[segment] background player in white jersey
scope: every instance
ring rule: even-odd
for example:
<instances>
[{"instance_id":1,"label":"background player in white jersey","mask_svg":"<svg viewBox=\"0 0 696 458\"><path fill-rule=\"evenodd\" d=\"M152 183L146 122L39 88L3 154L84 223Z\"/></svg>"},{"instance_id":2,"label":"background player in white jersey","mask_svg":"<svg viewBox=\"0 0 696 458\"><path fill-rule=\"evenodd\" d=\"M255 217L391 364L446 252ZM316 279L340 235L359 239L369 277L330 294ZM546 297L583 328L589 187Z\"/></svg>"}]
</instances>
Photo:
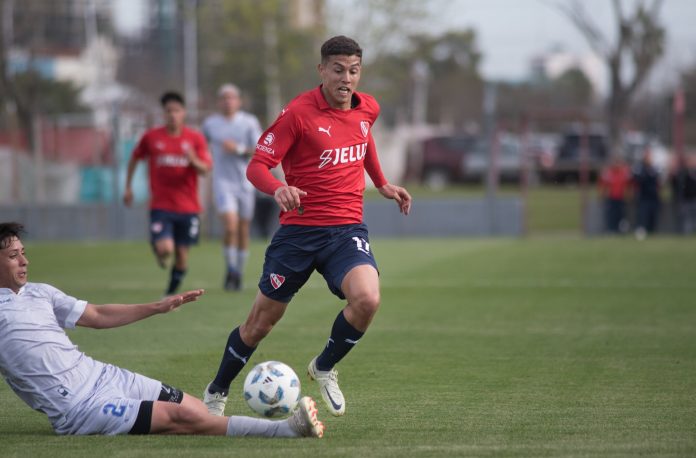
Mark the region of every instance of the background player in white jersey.
<instances>
[{"instance_id":1,"label":"background player in white jersey","mask_svg":"<svg viewBox=\"0 0 696 458\"><path fill-rule=\"evenodd\" d=\"M77 325L95 328L111 328L125 325L159 313L166 313L185 303L196 301L203 293L202 289L164 298L155 303L94 305L67 295L49 284L28 283L28 260L21 239L23 228L19 223L0 223L0 372L15 393L29 406L46 414L56 434L146 434L150 433L280 437L322 436L324 427L316 418L316 406L309 396L301 399L298 409L287 420L275 421L246 417L218 417L210 415L201 401L159 381L95 360L78 350L63 330Z\"/></svg>"},{"instance_id":2,"label":"background player in white jersey","mask_svg":"<svg viewBox=\"0 0 696 458\"><path fill-rule=\"evenodd\" d=\"M242 285L242 274L248 257L250 225L254 215L255 190L246 177L246 171L250 156L261 134L261 129L258 119L253 115L241 109L240 90L234 84L224 84L218 91L220 113L213 114L204 121L202 128L213 154L213 191L215 203L223 224L223 252L227 266L227 272L224 283L225 290L240 290Z\"/></svg>"}]
</instances>

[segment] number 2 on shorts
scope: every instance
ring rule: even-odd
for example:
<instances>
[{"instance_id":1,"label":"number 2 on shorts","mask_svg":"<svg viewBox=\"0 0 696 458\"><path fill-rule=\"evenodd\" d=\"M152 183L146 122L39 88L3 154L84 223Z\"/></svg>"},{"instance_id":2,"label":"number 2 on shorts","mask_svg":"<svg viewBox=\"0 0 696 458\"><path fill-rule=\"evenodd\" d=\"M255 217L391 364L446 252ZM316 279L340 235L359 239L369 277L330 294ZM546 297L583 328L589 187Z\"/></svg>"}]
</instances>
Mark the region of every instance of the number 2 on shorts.
<instances>
[{"instance_id":1,"label":"number 2 on shorts","mask_svg":"<svg viewBox=\"0 0 696 458\"><path fill-rule=\"evenodd\" d=\"M113 404L109 403L104 406L102 412L105 414L110 414L116 417L120 417L124 415L127 406L125 404L123 405L117 406Z\"/></svg>"}]
</instances>

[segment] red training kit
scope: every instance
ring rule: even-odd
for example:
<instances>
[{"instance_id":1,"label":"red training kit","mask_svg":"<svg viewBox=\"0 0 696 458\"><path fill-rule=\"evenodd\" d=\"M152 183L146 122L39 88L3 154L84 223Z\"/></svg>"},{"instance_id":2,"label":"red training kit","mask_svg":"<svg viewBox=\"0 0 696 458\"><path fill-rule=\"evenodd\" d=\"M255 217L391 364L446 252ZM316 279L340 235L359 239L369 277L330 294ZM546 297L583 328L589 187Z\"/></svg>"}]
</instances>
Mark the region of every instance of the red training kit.
<instances>
[{"instance_id":1,"label":"red training kit","mask_svg":"<svg viewBox=\"0 0 696 458\"><path fill-rule=\"evenodd\" d=\"M200 213L201 209L198 192L198 174L185 155L185 150L193 148L199 158L210 165L212 161L204 138L201 133L183 126L180 136L173 136L168 133L166 127L159 127L148 130L140 140L132 154L139 160L148 159L151 201L150 208L181 213Z\"/></svg>"},{"instance_id":2,"label":"red training kit","mask_svg":"<svg viewBox=\"0 0 696 458\"><path fill-rule=\"evenodd\" d=\"M254 155L247 169L247 178L261 191L271 195L283 184L270 173L270 169L281 163L287 184L298 188L308 194L301 198L301 209L281 213L280 223L315 226L328 226L361 223L363 210L363 194L365 187L364 170L378 188L388 184L382 173L374 142L370 130L379 114L379 105L369 94L354 92L354 107L349 110L340 110L329 107L319 87L302 94L289 103L276 120L261 136Z\"/></svg>"}]
</instances>

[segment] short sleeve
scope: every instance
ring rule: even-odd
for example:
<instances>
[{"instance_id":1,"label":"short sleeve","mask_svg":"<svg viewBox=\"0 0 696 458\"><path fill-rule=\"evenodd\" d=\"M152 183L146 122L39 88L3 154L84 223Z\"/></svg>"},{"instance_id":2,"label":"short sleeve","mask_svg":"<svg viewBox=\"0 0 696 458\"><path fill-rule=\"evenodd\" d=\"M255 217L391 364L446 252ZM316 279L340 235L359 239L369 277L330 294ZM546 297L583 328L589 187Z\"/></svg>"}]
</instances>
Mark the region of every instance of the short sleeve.
<instances>
[{"instance_id":1,"label":"short sleeve","mask_svg":"<svg viewBox=\"0 0 696 458\"><path fill-rule=\"evenodd\" d=\"M149 156L148 143L148 135L146 132L141 138L133 151L133 157L139 160L145 159Z\"/></svg>"},{"instance_id":2,"label":"short sleeve","mask_svg":"<svg viewBox=\"0 0 696 458\"><path fill-rule=\"evenodd\" d=\"M74 328L77 322L83 314L87 304L87 301L77 299L64 293L58 289L52 286L44 284L42 288L48 295L55 315L59 324L63 328Z\"/></svg>"},{"instance_id":3,"label":"short sleeve","mask_svg":"<svg viewBox=\"0 0 696 458\"><path fill-rule=\"evenodd\" d=\"M208 146L205 138L203 134L195 131L196 139L196 146L197 144L196 152L198 157L207 164L210 165L212 164L212 159L208 150Z\"/></svg>"}]
</instances>

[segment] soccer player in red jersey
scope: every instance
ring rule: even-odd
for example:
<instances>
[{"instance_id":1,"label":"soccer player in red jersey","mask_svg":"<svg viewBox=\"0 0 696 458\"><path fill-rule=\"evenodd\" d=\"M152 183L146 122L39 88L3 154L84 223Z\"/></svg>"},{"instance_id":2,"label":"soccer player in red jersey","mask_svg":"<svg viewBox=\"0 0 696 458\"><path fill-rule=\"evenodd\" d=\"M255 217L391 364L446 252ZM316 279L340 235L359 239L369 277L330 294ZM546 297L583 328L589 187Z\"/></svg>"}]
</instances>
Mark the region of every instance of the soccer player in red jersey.
<instances>
[{"instance_id":1,"label":"soccer player in red jersey","mask_svg":"<svg viewBox=\"0 0 696 458\"><path fill-rule=\"evenodd\" d=\"M183 97L175 92L166 92L160 99L164 112L165 125L148 130L142 137L132 154L128 164L125 190L123 200L127 207L133 203L132 180L138 161L147 160L149 168L150 199L150 235L152 247L160 267L166 268L169 257L174 253L174 260L171 270L166 295L174 294L186 273L189 247L198 242L200 222L198 214L202 211L198 193L198 175L203 175L211 169L212 161L202 134L184 125L186 113Z\"/></svg>"},{"instance_id":2,"label":"soccer player in red jersey","mask_svg":"<svg viewBox=\"0 0 696 458\"><path fill-rule=\"evenodd\" d=\"M338 385L336 365L362 337L377 311L380 301L379 280L376 262L370 248L367 228L363 221L364 170L382 195L397 202L401 213L408 215L411 205L411 196L404 188L388 183L382 173L371 131L379 112L379 106L372 96L356 91L361 74L362 50L354 40L340 35L326 41L321 47L321 62L318 67L322 85L296 97L262 135L247 170L247 177L260 190L273 196L281 210L280 226L267 249L258 292L247 320L230 333L216 378L204 390L204 401L212 414L223 415L229 385L242 369L260 342L282 317L290 300L316 270L324 276L330 291L348 302L334 321L328 341L322 352L309 363L308 374L317 381L323 398L330 412L337 417L345 413L345 399ZM281 162L286 184L273 177L269 170Z\"/></svg>"}]
</instances>

